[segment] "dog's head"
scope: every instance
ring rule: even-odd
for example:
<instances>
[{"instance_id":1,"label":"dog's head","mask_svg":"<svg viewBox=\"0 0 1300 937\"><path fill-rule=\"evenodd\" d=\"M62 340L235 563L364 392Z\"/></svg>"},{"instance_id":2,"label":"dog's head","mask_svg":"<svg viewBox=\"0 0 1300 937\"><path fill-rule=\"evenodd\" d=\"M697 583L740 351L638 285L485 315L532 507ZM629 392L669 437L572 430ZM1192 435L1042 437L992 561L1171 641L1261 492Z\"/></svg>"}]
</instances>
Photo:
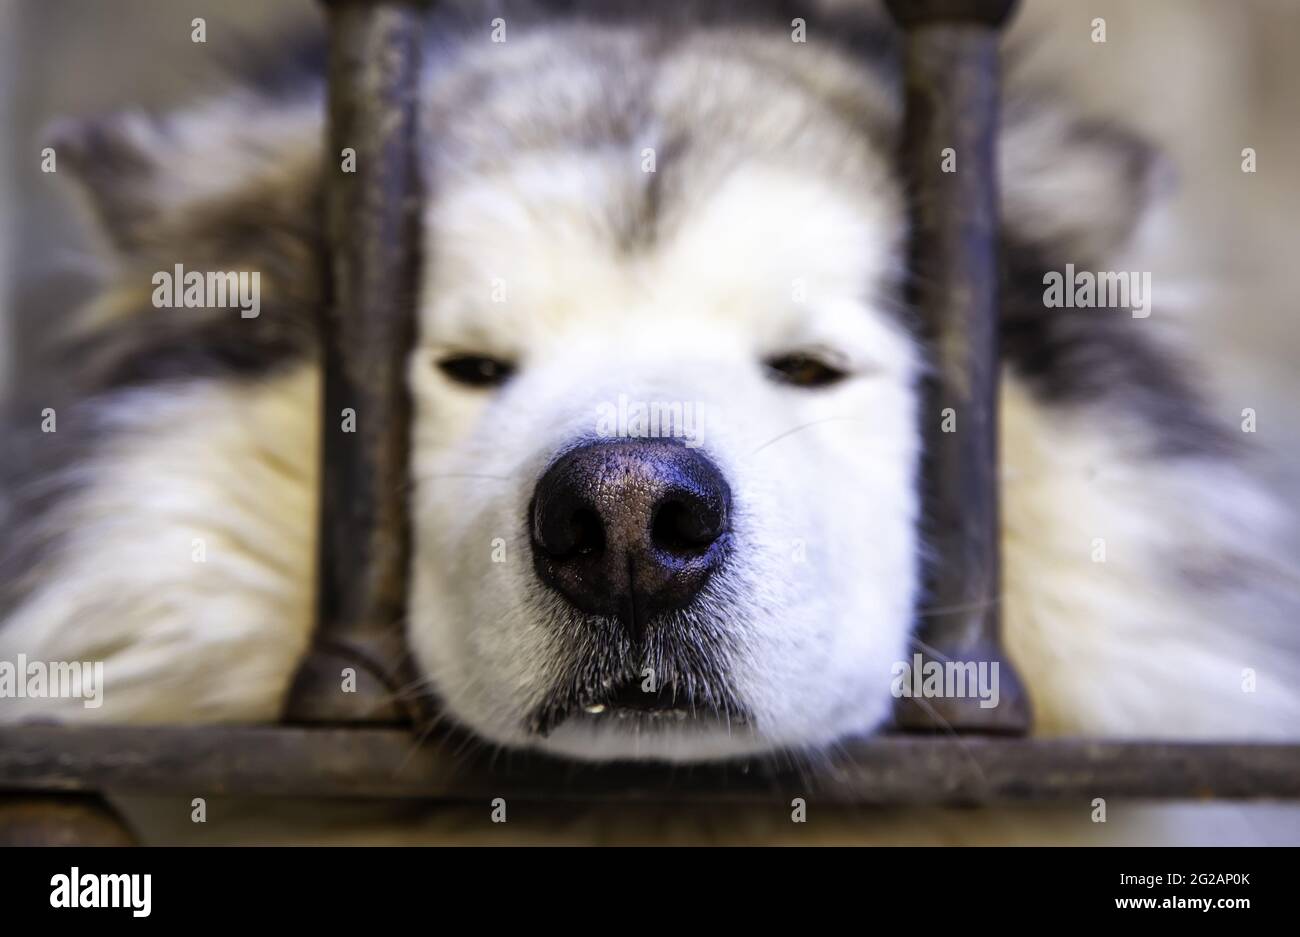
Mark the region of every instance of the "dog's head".
<instances>
[{"instance_id":1,"label":"dog's head","mask_svg":"<svg viewBox=\"0 0 1300 937\"><path fill-rule=\"evenodd\" d=\"M427 216L427 258L418 348L409 369L417 409L413 445L415 551L409 638L451 712L493 741L588 757L699 757L817 743L878 724L888 711L891 665L904 654L917 580L916 349L895 307L903 217L887 158L861 126L777 75L741 60L722 66L703 40L654 57L634 35L592 38L573 33L563 61L546 60L546 47L515 49L510 61L527 80L510 81L498 62L466 62L464 75L495 74L495 86L465 108L464 89L453 81L436 118L438 191Z\"/></svg>"},{"instance_id":2,"label":"dog's head","mask_svg":"<svg viewBox=\"0 0 1300 937\"><path fill-rule=\"evenodd\" d=\"M919 384L924 362L903 308L904 197L891 165L898 120L892 81L833 53L793 45L783 36L702 31L665 42L660 34L585 28L466 45L436 60L424 106L429 189L417 344L410 357L414 549L407 632L416 660L449 714L489 741L581 757L709 758L771 749L817 747L878 726L890 711L893 663L907 658L919 583ZM284 329L284 303L309 307L319 249L319 93L250 122L236 101L169 128L118 127L108 147L94 134L79 159L119 247L147 265L184 256L264 269L263 327ZM1128 229L1136 200L1127 153L1052 118L1008 127L1004 163L1008 215L1033 245L1081 244ZM183 188L166 181L210 158L214 142L233 160ZM1106 212L1100 195L1119 184L1132 199ZM178 190L191 193L184 211L167 201ZM257 147L239 149L254 125Z\"/></svg>"},{"instance_id":3,"label":"dog's head","mask_svg":"<svg viewBox=\"0 0 1300 937\"><path fill-rule=\"evenodd\" d=\"M666 45L653 35L574 31L472 50L434 96L429 125L436 194L429 207L419 347L409 366L416 407L413 465L415 554L409 636L419 661L453 714L495 742L585 757L712 757L772 748L818 746L878 726L890 713L893 664L907 658L919 581L919 351L901 309L905 223L902 189L892 169L898 115L889 80L833 56L809 56L780 36L698 34ZM1089 205L1096 218L1077 226L1058 210L1078 181L1044 187L1045 157L1071 136L1063 124L1038 121L1015 130L1008 204L1039 244L1071 242L1132 220ZM1062 164L1085 168L1083 189L1110 184L1132 167L1099 141L1074 133L1075 154Z\"/></svg>"}]
</instances>

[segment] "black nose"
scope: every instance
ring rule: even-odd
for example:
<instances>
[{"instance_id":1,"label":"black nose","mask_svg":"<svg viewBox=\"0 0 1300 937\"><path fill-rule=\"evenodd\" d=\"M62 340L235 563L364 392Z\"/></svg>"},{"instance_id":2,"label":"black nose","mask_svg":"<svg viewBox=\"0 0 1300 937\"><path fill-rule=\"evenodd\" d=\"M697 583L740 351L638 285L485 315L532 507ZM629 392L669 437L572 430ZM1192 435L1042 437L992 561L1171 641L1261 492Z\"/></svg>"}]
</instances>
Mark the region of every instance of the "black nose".
<instances>
[{"instance_id":1,"label":"black nose","mask_svg":"<svg viewBox=\"0 0 1300 937\"><path fill-rule=\"evenodd\" d=\"M725 557L730 507L730 490L718 468L701 453L673 439L597 441L572 450L554 462L540 479L531 506L531 531L536 569L541 579L586 613L617 617L636 634L655 617L687 606Z\"/></svg>"}]
</instances>

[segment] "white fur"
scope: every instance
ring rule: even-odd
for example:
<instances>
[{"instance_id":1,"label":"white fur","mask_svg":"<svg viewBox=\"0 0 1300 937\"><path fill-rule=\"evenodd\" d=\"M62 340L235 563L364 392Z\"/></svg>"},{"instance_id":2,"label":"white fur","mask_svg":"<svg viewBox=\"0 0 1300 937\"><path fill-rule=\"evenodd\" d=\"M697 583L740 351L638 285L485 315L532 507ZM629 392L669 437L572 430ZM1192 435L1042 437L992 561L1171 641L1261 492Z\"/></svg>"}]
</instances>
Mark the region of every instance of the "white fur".
<instances>
[{"instance_id":1,"label":"white fur","mask_svg":"<svg viewBox=\"0 0 1300 937\"><path fill-rule=\"evenodd\" d=\"M1089 411L1038 408L1013 379L1003 384L1005 631L1010 652L1030 683L1038 732L1171 737L1295 737L1300 731L1300 708L1293 638L1268 630L1277 613L1249 592L1277 587L1278 567L1265 553L1282 525L1281 508L1262 495L1236 467L1209 458L1160 459L1147 452L1148 438L1118 411L1105 423ZM1254 671L1254 688L1250 690L1246 670Z\"/></svg>"},{"instance_id":2,"label":"white fur","mask_svg":"<svg viewBox=\"0 0 1300 937\"><path fill-rule=\"evenodd\" d=\"M69 534L43 563L43 585L0 628L0 658L105 662L103 707L87 710L78 700L6 699L0 702L0 721L49 716L72 721L160 723L264 721L275 719L311 630L317 430L313 422L318 376L308 367L284 377L245 387L202 381L160 385L119 395L110 405L90 401L110 440L91 462L74 467L85 487L57 508L46 522Z\"/></svg>"}]
</instances>

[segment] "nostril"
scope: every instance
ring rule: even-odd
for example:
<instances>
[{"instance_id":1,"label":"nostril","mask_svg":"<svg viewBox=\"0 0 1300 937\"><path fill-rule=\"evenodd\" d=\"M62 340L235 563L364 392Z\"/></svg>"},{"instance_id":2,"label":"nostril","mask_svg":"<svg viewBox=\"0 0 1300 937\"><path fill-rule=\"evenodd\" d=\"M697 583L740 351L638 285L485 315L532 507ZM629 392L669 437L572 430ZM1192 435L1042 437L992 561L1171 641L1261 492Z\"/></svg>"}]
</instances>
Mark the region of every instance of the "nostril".
<instances>
[{"instance_id":1,"label":"nostril","mask_svg":"<svg viewBox=\"0 0 1300 937\"><path fill-rule=\"evenodd\" d=\"M669 498L657 505L651 525L651 538L654 545L671 553L685 553L700 552L717 540L721 533L723 519L720 513L703 502L689 501L679 498Z\"/></svg>"},{"instance_id":2,"label":"nostril","mask_svg":"<svg viewBox=\"0 0 1300 937\"><path fill-rule=\"evenodd\" d=\"M534 508L534 536L537 543L551 559L562 560L599 553L605 548L605 534L603 522L595 509L586 505L570 505L550 505L545 509Z\"/></svg>"},{"instance_id":3,"label":"nostril","mask_svg":"<svg viewBox=\"0 0 1300 937\"><path fill-rule=\"evenodd\" d=\"M599 516L594 509L580 508L573 513L569 520L572 544L567 554L588 555L598 553L604 549L605 543L604 527Z\"/></svg>"}]
</instances>

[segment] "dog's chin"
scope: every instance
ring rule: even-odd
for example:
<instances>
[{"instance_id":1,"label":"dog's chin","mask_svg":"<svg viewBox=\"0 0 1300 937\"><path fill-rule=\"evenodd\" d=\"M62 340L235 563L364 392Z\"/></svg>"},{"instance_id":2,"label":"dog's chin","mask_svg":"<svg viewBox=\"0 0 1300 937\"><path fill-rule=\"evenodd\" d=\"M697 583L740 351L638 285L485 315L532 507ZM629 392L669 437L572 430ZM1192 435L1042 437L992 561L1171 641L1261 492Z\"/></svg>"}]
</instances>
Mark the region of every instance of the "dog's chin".
<instances>
[{"instance_id":1,"label":"dog's chin","mask_svg":"<svg viewBox=\"0 0 1300 937\"><path fill-rule=\"evenodd\" d=\"M726 758L754 752L759 743L750 729L752 717L729 695L696 695L669 685L650 691L635 678L600 681L595 688L557 694L551 703L536 710L527 722L534 748L567 757L591 760L641 760L694 761Z\"/></svg>"},{"instance_id":2,"label":"dog's chin","mask_svg":"<svg viewBox=\"0 0 1300 937\"><path fill-rule=\"evenodd\" d=\"M724 711L683 701L668 707L620 705L617 698L606 697L603 702L581 704L554 715L548 725L539 725L537 711L511 713L497 709L486 720L448 705L447 714L465 730L496 748L535 752L547 756L592 763L622 761L683 763L784 760L797 753L805 757L832 752L845 739L872 735L889 722L893 701L889 696L852 694L853 699L829 708L824 717L810 720L806 717L762 723L742 710Z\"/></svg>"},{"instance_id":3,"label":"dog's chin","mask_svg":"<svg viewBox=\"0 0 1300 937\"><path fill-rule=\"evenodd\" d=\"M854 647L851 654L819 652L819 665L803 665L760 637L749 645L751 656L740 655L727 639L741 630L735 620L716 622L701 613L691 620L690 641L641 644L597 641L585 647L559 644L555 635L598 637L616 627L612 622L567 611L540 592L537 607L526 608L531 629L510 621L511 629L477 646L443 627L412 628L408 637L414 656L447 720L492 748L525 751L582 762L626 761L688 763L788 758L793 753L831 752L843 738L872 734L889 719L894 701L886 689L891 664L903 650L905 629L900 625L897 646ZM444 623L461 620L450 609L415 602L413 619ZM754 645L778 666L762 668L752 661ZM649 680L645 660L653 660L657 689ZM494 620L490 610L480 610L473 620ZM699 652L703 647L717 652L705 659Z\"/></svg>"},{"instance_id":4,"label":"dog's chin","mask_svg":"<svg viewBox=\"0 0 1300 937\"><path fill-rule=\"evenodd\" d=\"M736 760L788 759L795 752L806 758L831 752L848 739L871 736L889 724L893 699L881 699L859 709L852 718L838 725L827 723L790 733L787 739L779 738L742 719L676 712L648 715L631 712L605 712L566 719L545 737L533 737L525 744L535 751L572 760L596 762L619 761L702 763Z\"/></svg>"},{"instance_id":5,"label":"dog's chin","mask_svg":"<svg viewBox=\"0 0 1300 937\"><path fill-rule=\"evenodd\" d=\"M690 763L782 758L798 752L805 756L829 752L848 738L870 736L889 723L893 707L892 696L854 694L840 706L829 706L825 716L807 723L762 725L742 707L720 709L705 702L671 697L662 693L656 698L630 692L603 696L600 702L578 705L553 716L542 732L534 716L524 747L554 756L590 762L627 761Z\"/></svg>"}]
</instances>

